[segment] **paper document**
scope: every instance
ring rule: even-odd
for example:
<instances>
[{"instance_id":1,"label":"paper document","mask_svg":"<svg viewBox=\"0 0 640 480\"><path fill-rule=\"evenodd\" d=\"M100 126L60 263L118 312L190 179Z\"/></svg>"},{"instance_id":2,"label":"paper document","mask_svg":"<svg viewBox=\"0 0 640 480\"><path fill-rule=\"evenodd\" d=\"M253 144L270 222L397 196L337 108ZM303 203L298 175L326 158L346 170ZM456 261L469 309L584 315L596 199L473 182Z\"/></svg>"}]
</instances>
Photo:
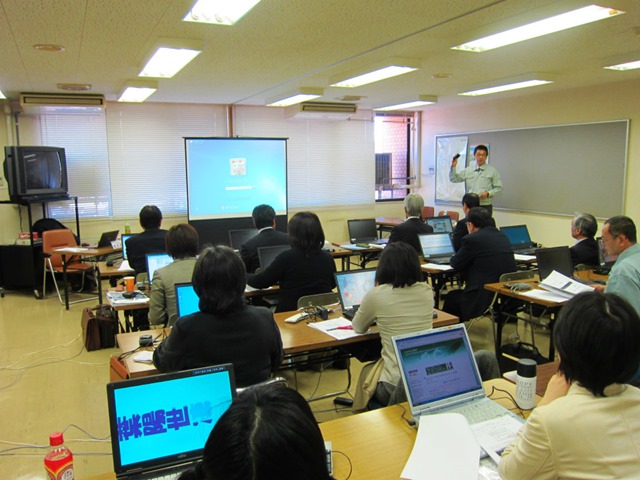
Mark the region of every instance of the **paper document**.
<instances>
[{"instance_id":1,"label":"paper document","mask_svg":"<svg viewBox=\"0 0 640 480\"><path fill-rule=\"evenodd\" d=\"M144 350L134 355L133 358L134 361L140 363L152 363L153 361L153 350Z\"/></svg>"},{"instance_id":2,"label":"paper document","mask_svg":"<svg viewBox=\"0 0 640 480\"><path fill-rule=\"evenodd\" d=\"M594 290L592 286L585 285L554 270L553 272L539 284L540 287L569 299L579 293L586 292L590 292Z\"/></svg>"},{"instance_id":3,"label":"paper document","mask_svg":"<svg viewBox=\"0 0 640 480\"><path fill-rule=\"evenodd\" d=\"M471 429L474 433L478 442L488 455L497 463L499 463L500 456L505 447L511 444L521 428L523 423L509 415L506 415L472 425Z\"/></svg>"},{"instance_id":4,"label":"paper document","mask_svg":"<svg viewBox=\"0 0 640 480\"><path fill-rule=\"evenodd\" d=\"M369 331L363 334L356 333L352 328L352 322L343 317L338 317L338 318L329 320L316 322L307 324L310 327L319 330L336 339L341 340L362 335L372 334L373 332Z\"/></svg>"},{"instance_id":5,"label":"paper document","mask_svg":"<svg viewBox=\"0 0 640 480\"><path fill-rule=\"evenodd\" d=\"M386 244L376 244L373 243L369 244L369 247L379 249L381 250L385 248Z\"/></svg>"},{"instance_id":6,"label":"paper document","mask_svg":"<svg viewBox=\"0 0 640 480\"><path fill-rule=\"evenodd\" d=\"M430 269L445 271L450 271L454 269L449 265L444 265L432 263L427 263L420 266Z\"/></svg>"},{"instance_id":7,"label":"paper document","mask_svg":"<svg viewBox=\"0 0 640 480\"><path fill-rule=\"evenodd\" d=\"M364 250L370 247L366 246L368 247L362 247L358 246L355 244L343 244L345 245L340 245L340 248L342 248L350 250Z\"/></svg>"},{"instance_id":8,"label":"paper document","mask_svg":"<svg viewBox=\"0 0 640 480\"><path fill-rule=\"evenodd\" d=\"M528 255L514 253L514 259L517 261L524 261L524 262L528 261L532 261L536 260L536 256L534 255Z\"/></svg>"},{"instance_id":9,"label":"paper document","mask_svg":"<svg viewBox=\"0 0 640 480\"><path fill-rule=\"evenodd\" d=\"M123 260L118 268L118 271L128 271L133 270L130 266L128 260Z\"/></svg>"},{"instance_id":10,"label":"paper document","mask_svg":"<svg viewBox=\"0 0 640 480\"><path fill-rule=\"evenodd\" d=\"M80 253L85 252L89 250L89 248L81 247L63 247L59 249L55 249L54 251L61 250L63 250L67 252L76 253Z\"/></svg>"},{"instance_id":11,"label":"paper document","mask_svg":"<svg viewBox=\"0 0 640 480\"><path fill-rule=\"evenodd\" d=\"M466 419L460 414L450 413L446 414L425 415L421 416L416 440L411 454L400 477L410 480L452 480L474 480L478 479L480 447Z\"/></svg>"},{"instance_id":12,"label":"paper document","mask_svg":"<svg viewBox=\"0 0 640 480\"><path fill-rule=\"evenodd\" d=\"M552 302L563 303L569 299L567 297L548 291L540 289L534 289L524 292L519 292L520 295L532 298L533 299L543 300Z\"/></svg>"},{"instance_id":13,"label":"paper document","mask_svg":"<svg viewBox=\"0 0 640 480\"><path fill-rule=\"evenodd\" d=\"M108 291L106 295L112 305L144 304L149 302L149 298L140 292L136 296L132 298L125 298L122 292Z\"/></svg>"}]
</instances>

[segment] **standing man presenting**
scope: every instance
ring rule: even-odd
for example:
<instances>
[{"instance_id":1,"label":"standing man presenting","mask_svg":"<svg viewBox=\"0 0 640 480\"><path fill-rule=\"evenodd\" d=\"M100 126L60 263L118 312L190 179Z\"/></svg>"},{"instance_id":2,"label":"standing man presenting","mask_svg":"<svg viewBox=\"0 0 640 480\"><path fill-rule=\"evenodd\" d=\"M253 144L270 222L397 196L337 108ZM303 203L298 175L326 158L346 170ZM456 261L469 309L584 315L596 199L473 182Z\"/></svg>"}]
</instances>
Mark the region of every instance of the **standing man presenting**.
<instances>
[{"instance_id":1,"label":"standing man presenting","mask_svg":"<svg viewBox=\"0 0 640 480\"><path fill-rule=\"evenodd\" d=\"M456 168L459 156L459 154L453 157L449 178L451 182L456 183L465 182L465 187L466 193L476 193L480 199L480 206L484 208L492 215L493 206L492 203L492 198L503 190L502 182L499 174L496 168L486 164L488 153L488 148L484 145L477 145L474 150L475 166L472 165L460 172L456 172Z\"/></svg>"}]
</instances>

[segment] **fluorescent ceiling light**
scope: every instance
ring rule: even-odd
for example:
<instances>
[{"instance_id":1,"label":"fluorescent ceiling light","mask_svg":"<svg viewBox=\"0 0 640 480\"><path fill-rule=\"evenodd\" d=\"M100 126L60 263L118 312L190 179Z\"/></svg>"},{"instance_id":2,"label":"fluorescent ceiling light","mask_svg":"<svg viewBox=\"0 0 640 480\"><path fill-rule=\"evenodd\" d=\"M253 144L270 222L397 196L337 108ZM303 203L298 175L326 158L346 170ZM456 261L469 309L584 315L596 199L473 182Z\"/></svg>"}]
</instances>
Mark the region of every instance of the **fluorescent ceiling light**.
<instances>
[{"instance_id":1,"label":"fluorescent ceiling light","mask_svg":"<svg viewBox=\"0 0 640 480\"><path fill-rule=\"evenodd\" d=\"M527 80L503 85L491 87L460 93L457 95L466 96L479 96L524 88L526 88L545 84L554 83L550 80L532 79L534 80Z\"/></svg>"},{"instance_id":2,"label":"fluorescent ceiling light","mask_svg":"<svg viewBox=\"0 0 640 480\"><path fill-rule=\"evenodd\" d=\"M224 25L233 25L257 4L261 0L198 0L184 18L183 21Z\"/></svg>"},{"instance_id":3,"label":"fluorescent ceiling light","mask_svg":"<svg viewBox=\"0 0 640 480\"><path fill-rule=\"evenodd\" d=\"M394 105L375 108L373 110L380 111L390 111L407 109L419 107L433 104L437 102L437 97L435 96L420 95L417 100L416 100Z\"/></svg>"},{"instance_id":4,"label":"fluorescent ceiling light","mask_svg":"<svg viewBox=\"0 0 640 480\"><path fill-rule=\"evenodd\" d=\"M282 96L278 97L267 104L267 106L276 107L285 107L300 103L320 97L324 94L324 90L322 88L302 87L295 93L291 93L282 99Z\"/></svg>"},{"instance_id":5,"label":"fluorescent ceiling light","mask_svg":"<svg viewBox=\"0 0 640 480\"><path fill-rule=\"evenodd\" d=\"M555 16L472 41L452 48L453 49L474 52L482 52L549 34L614 16L625 13L624 11L593 5Z\"/></svg>"},{"instance_id":6,"label":"fluorescent ceiling light","mask_svg":"<svg viewBox=\"0 0 640 480\"><path fill-rule=\"evenodd\" d=\"M621 71L623 71L640 68L640 60L636 60L638 61L634 61L615 65L604 67L606 69Z\"/></svg>"},{"instance_id":7,"label":"fluorescent ceiling light","mask_svg":"<svg viewBox=\"0 0 640 480\"><path fill-rule=\"evenodd\" d=\"M332 87L343 87L352 88L383 80L414 71L418 69L414 62L410 61L405 61L392 60L385 62L384 66L362 74L343 80L337 81L331 84Z\"/></svg>"},{"instance_id":8,"label":"fluorescent ceiling light","mask_svg":"<svg viewBox=\"0 0 640 480\"><path fill-rule=\"evenodd\" d=\"M6 99L6 97L2 92L1 90L0 92L0 99Z\"/></svg>"},{"instance_id":9,"label":"fluorescent ceiling light","mask_svg":"<svg viewBox=\"0 0 640 480\"><path fill-rule=\"evenodd\" d=\"M139 75L141 77L171 78L193 59L202 52L202 45L199 41L175 39L160 39L158 43L158 48L143 68Z\"/></svg>"},{"instance_id":10,"label":"fluorescent ceiling light","mask_svg":"<svg viewBox=\"0 0 640 480\"><path fill-rule=\"evenodd\" d=\"M125 86L118 99L118 102L142 102L148 98L151 95L157 91L157 82L150 80L143 81L141 80L133 80L125 83Z\"/></svg>"}]
</instances>

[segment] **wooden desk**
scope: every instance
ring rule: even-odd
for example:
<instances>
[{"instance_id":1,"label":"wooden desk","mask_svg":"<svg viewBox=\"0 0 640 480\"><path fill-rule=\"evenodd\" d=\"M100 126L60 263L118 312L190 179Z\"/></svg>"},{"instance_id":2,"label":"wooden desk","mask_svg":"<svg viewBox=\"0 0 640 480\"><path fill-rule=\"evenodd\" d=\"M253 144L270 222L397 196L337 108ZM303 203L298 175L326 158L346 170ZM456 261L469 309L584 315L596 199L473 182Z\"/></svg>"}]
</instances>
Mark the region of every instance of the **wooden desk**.
<instances>
[{"instance_id":1,"label":"wooden desk","mask_svg":"<svg viewBox=\"0 0 640 480\"><path fill-rule=\"evenodd\" d=\"M277 324L281 334L285 356L290 356L304 352L312 352L332 348L340 347L356 343L364 342L379 338L376 327L374 327L375 334L359 336L343 340L338 340L316 329L309 327L304 321L294 324L283 321L296 312L282 312L274 315ZM155 374L157 371L153 365L135 362L131 355L119 361L117 356L112 356L110 360L110 381L116 381L128 378L133 378ZM144 334L152 334L155 339L158 335L160 339L169 334L170 329L136 332L117 334L117 343L122 352L129 352L139 347L139 337ZM459 323L459 318L445 312L438 311L438 317L433 320L433 328Z\"/></svg>"},{"instance_id":2,"label":"wooden desk","mask_svg":"<svg viewBox=\"0 0 640 480\"><path fill-rule=\"evenodd\" d=\"M121 248L115 248L109 247L97 248L70 247L65 247L63 248L55 249L54 252L61 255L63 267L64 292L65 302L65 309L69 311L69 298L68 285L67 270L68 266L67 257L78 256L84 259L89 259L95 266L97 258L121 251ZM101 282L98 280L98 294L100 302L102 302L102 289Z\"/></svg>"},{"instance_id":3,"label":"wooden desk","mask_svg":"<svg viewBox=\"0 0 640 480\"><path fill-rule=\"evenodd\" d=\"M387 232L392 230L396 226L404 222L405 218L387 217L376 217L376 224L378 228L379 236L381 238L383 232Z\"/></svg>"},{"instance_id":4,"label":"wooden desk","mask_svg":"<svg viewBox=\"0 0 640 480\"><path fill-rule=\"evenodd\" d=\"M344 258L342 267L344 271L346 266L346 270L350 270L351 266L351 256L358 256L360 260L356 265L360 268L365 269L367 263L374 260L377 260L382 251L384 250L384 245L382 245L383 248L374 247L351 249L340 247L339 246L340 250L350 252L345 266ZM343 245L349 244L349 242L344 242Z\"/></svg>"},{"instance_id":5,"label":"wooden desk","mask_svg":"<svg viewBox=\"0 0 640 480\"><path fill-rule=\"evenodd\" d=\"M558 372L559 361L554 361L548 363L539 365L537 366L536 389L536 394L541 397L544 396L549 381L553 375ZM515 384L515 380L510 377L504 376L505 379L510 382Z\"/></svg>"},{"instance_id":6,"label":"wooden desk","mask_svg":"<svg viewBox=\"0 0 640 480\"><path fill-rule=\"evenodd\" d=\"M411 417L406 403L350 416L321 423L320 426L324 439L332 442L334 469L334 477L338 479L346 479L350 469L348 458L336 452L343 452L349 459L352 466L351 480L386 480L399 478L413 447L417 432L416 428L408 425L405 419ZM493 387L508 391L515 397L515 385L503 379L495 379L484 383L485 391L490 395ZM513 410L514 404L499 392L495 396L498 403ZM95 477L92 480L114 480L116 475L110 473Z\"/></svg>"},{"instance_id":7,"label":"wooden desk","mask_svg":"<svg viewBox=\"0 0 640 480\"><path fill-rule=\"evenodd\" d=\"M550 323L549 327L551 331L549 349L549 359L553 361L555 357L555 348L553 342L553 327L557 314L566 301L560 302L532 298L522 294L523 292L513 291L503 285L514 282L499 282L485 285L485 289L498 294L498 298L494 304L497 331L496 334L496 354L498 354L502 341L502 331L503 327L506 322L506 316L503 311L505 297L515 298L530 305L537 305L545 308L543 314L549 314L550 318ZM534 289L538 289L538 282L531 280L523 283L530 283ZM531 309L530 313L533 317Z\"/></svg>"}]
</instances>

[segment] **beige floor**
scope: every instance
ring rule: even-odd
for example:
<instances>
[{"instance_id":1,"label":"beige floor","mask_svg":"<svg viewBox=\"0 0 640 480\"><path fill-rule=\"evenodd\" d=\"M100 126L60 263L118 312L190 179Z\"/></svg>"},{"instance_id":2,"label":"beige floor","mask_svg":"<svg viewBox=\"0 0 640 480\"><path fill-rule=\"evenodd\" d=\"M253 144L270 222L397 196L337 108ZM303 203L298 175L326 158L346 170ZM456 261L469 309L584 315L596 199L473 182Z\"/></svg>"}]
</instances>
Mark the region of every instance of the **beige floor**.
<instances>
[{"instance_id":1,"label":"beige floor","mask_svg":"<svg viewBox=\"0 0 640 480\"><path fill-rule=\"evenodd\" d=\"M108 358L116 349L86 352L80 340L80 319L82 309L97 302L91 302L72 305L69 311L65 311L56 298L37 300L27 292L9 292L0 302L0 410L3 414L0 431L1 477L19 480L45 478L43 466L44 449L30 448L14 448L25 446L47 446L50 432L65 430L65 439L75 456L76 478L82 479L112 470L105 386L109 379ZM345 371L329 369L323 372L307 371L298 374L299 391L306 397L343 389L346 385L347 375ZM493 348L493 339L489 319L483 319L471 328L470 335L475 348ZM336 409L330 399L310 403L319 422L351 414L350 409ZM548 332L536 332L537 344L543 353L548 349ZM352 367L354 384L362 365L353 360ZM515 327L511 323L505 330L504 339L514 333ZM520 326L521 334L526 329Z\"/></svg>"}]
</instances>

